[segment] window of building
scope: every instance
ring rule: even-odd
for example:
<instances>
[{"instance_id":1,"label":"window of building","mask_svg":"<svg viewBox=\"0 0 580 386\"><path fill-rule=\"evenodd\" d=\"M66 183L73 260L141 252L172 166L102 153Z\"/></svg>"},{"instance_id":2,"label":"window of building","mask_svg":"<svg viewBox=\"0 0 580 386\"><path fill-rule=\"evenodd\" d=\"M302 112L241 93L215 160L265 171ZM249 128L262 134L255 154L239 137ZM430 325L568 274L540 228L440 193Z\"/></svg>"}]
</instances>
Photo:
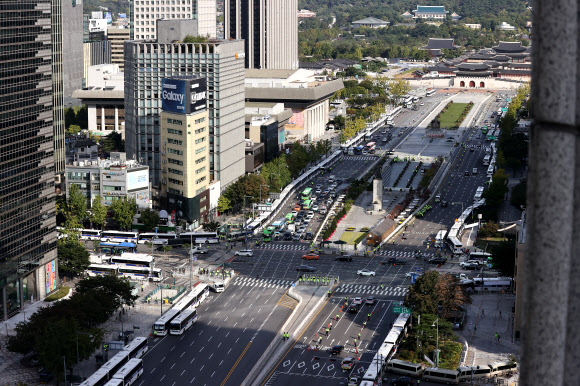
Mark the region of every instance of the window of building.
<instances>
[{"instance_id":1,"label":"window of building","mask_svg":"<svg viewBox=\"0 0 580 386\"><path fill-rule=\"evenodd\" d=\"M171 168L168 168L169 173L170 173L183 176L183 171Z\"/></svg>"},{"instance_id":2,"label":"window of building","mask_svg":"<svg viewBox=\"0 0 580 386\"><path fill-rule=\"evenodd\" d=\"M196 160L195 163L198 164L204 162L206 159L205 155L204 157L202 157Z\"/></svg>"},{"instance_id":3,"label":"window of building","mask_svg":"<svg viewBox=\"0 0 580 386\"><path fill-rule=\"evenodd\" d=\"M198 184L206 180L206 179L205 175L204 177L202 177L196 180L196 184Z\"/></svg>"},{"instance_id":4,"label":"window of building","mask_svg":"<svg viewBox=\"0 0 580 386\"><path fill-rule=\"evenodd\" d=\"M199 134L204 132L206 128L204 127L200 128L195 130L195 134Z\"/></svg>"},{"instance_id":5,"label":"window of building","mask_svg":"<svg viewBox=\"0 0 580 386\"><path fill-rule=\"evenodd\" d=\"M103 186L103 190L106 191L121 191L122 189L122 187L120 186Z\"/></svg>"},{"instance_id":6,"label":"window of building","mask_svg":"<svg viewBox=\"0 0 580 386\"><path fill-rule=\"evenodd\" d=\"M195 154L198 154L203 152L206 151L206 147L205 146L201 148L200 148L195 151Z\"/></svg>"},{"instance_id":7,"label":"window of building","mask_svg":"<svg viewBox=\"0 0 580 386\"><path fill-rule=\"evenodd\" d=\"M168 149L168 153L171 154L181 155L181 156L183 155L183 151L175 149L169 148Z\"/></svg>"},{"instance_id":8,"label":"window of building","mask_svg":"<svg viewBox=\"0 0 580 386\"><path fill-rule=\"evenodd\" d=\"M206 170L206 167L205 166L201 168L196 170L196 174L198 174Z\"/></svg>"},{"instance_id":9,"label":"window of building","mask_svg":"<svg viewBox=\"0 0 580 386\"><path fill-rule=\"evenodd\" d=\"M195 144L198 144L205 141L205 137L203 137L195 140Z\"/></svg>"},{"instance_id":10,"label":"window of building","mask_svg":"<svg viewBox=\"0 0 580 386\"><path fill-rule=\"evenodd\" d=\"M178 166L183 166L183 161L178 160L170 158L168 158L168 162L171 164L180 165Z\"/></svg>"},{"instance_id":11,"label":"window of building","mask_svg":"<svg viewBox=\"0 0 580 386\"><path fill-rule=\"evenodd\" d=\"M201 123L205 121L205 117L203 117L195 120L195 124L197 124Z\"/></svg>"},{"instance_id":12,"label":"window of building","mask_svg":"<svg viewBox=\"0 0 580 386\"><path fill-rule=\"evenodd\" d=\"M181 126L183 125L183 121L181 120L174 119L168 118L167 119L167 123Z\"/></svg>"},{"instance_id":13,"label":"window of building","mask_svg":"<svg viewBox=\"0 0 580 386\"><path fill-rule=\"evenodd\" d=\"M178 145L183 145L183 141L179 140L171 139L173 138L168 138L168 143Z\"/></svg>"},{"instance_id":14,"label":"window of building","mask_svg":"<svg viewBox=\"0 0 580 386\"><path fill-rule=\"evenodd\" d=\"M183 131L181 130L171 129L167 129L167 132L170 134L183 135Z\"/></svg>"},{"instance_id":15,"label":"window of building","mask_svg":"<svg viewBox=\"0 0 580 386\"><path fill-rule=\"evenodd\" d=\"M175 194L178 195L183 195L182 192L182 191L170 188L168 188L169 193Z\"/></svg>"},{"instance_id":16,"label":"window of building","mask_svg":"<svg viewBox=\"0 0 580 386\"><path fill-rule=\"evenodd\" d=\"M207 189L205 186L201 188L196 190L195 196L196 195L198 195L206 190Z\"/></svg>"},{"instance_id":17,"label":"window of building","mask_svg":"<svg viewBox=\"0 0 580 386\"><path fill-rule=\"evenodd\" d=\"M168 181L173 184L183 186L183 181L175 179L169 178Z\"/></svg>"}]
</instances>

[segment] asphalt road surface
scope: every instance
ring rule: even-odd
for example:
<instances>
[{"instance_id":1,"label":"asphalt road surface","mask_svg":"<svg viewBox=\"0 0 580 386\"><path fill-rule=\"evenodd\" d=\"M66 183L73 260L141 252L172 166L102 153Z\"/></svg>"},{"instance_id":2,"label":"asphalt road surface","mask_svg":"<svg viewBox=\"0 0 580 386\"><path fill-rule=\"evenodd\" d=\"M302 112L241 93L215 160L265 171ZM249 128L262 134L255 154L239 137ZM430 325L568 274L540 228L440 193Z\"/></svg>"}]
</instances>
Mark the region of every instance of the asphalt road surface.
<instances>
[{"instance_id":1,"label":"asphalt road surface","mask_svg":"<svg viewBox=\"0 0 580 386\"><path fill-rule=\"evenodd\" d=\"M279 330L297 303L286 295L287 283L271 283L261 286L247 286L234 282L221 294L212 294L198 309L198 321L190 329L180 336L169 335L154 339L149 350L144 357L144 374L138 381L137 386L158 384L171 386L188 384L201 385L238 385L250 371Z\"/></svg>"}]
</instances>

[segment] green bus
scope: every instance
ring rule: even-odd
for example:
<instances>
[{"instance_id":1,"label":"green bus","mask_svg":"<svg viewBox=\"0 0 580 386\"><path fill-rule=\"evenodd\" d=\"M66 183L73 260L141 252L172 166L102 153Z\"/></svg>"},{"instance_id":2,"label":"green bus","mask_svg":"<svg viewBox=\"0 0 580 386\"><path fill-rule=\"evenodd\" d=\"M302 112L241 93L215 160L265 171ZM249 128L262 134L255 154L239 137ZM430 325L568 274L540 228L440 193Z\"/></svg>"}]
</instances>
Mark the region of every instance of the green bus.
<instances>
[{"instance_id":1,"label":"green bus","mask_svg":"<svg viewBox=\"0 0 580 386\"><path fill-rule=\"evenodd\" d=\"M305 210L309 210L311 206L311 202L312 203L310 199L308 199L303 202L302 207Z\"/></svg>"},{"instance_id":2,"label":"green bus","mask_svg":"<svg viewBox=\"0 0 580 386\"><path fill-rule=\"evenodd\" d=\"M483 126L482 129L482 134L485 134L483 135L487 134L488 130L487 126Z\"/></svg>"},{"instance_id":3,"label":"green bus","mask_svg":"<svg viewBox=\"0 0 580 386\"><path fill-rule=\"evenodd\" d=\"M294 215L291 213L290 213L285 216L285 218L287 223L291 223L293 221Z\"/></svg>"},{"instance_id":4,"label":"green bus","mask_svg":"<svg viewBox=\"0 0 580 386\"><path fill-rule=\"evenodd\" d=\"M264 242L268 242L272 241L272 237L275 231L275 228L272 226L268 226L263 232L263 240Z\"/></svg>"},{"instance_id":5,"label":"green bus","mask_svg":"<svg viewBox=\"0 0 580 386\"><path fill-rule=\"evenodd\" d=\"M310 199L312 195L312 188L307 188L302 192L301 199L304 201Z\"/></svg>"}]
</instances>

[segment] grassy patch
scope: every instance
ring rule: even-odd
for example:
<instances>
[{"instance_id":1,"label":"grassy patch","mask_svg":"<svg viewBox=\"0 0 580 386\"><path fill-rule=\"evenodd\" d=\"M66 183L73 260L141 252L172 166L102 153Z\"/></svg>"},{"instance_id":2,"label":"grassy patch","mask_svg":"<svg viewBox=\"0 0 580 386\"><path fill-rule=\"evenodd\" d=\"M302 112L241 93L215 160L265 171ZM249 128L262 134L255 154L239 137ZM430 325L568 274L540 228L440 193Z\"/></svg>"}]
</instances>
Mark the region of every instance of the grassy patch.
<instances>
[{"instance_id":1,"label":"grassy patch","mask_svg":"<svg viewBox=\"0 0 580 386\"><path fill-rule=\"evenodd\" d=\"M365 239L368 232L356 232L356 233L351 243L352 244L356 245L362 241L364 239Z\"/></svg>"},{"instance_id":2,"label":"grassy patch","mask_svg":"<svg viewBox=\"0 0 580 386\"><path fill-rule=\"evenodd\" d=\"M55 292L44 299L45 301L50 302L60 299L64 297L69 293L70 289L70 287L62 286L64 287L61 287Z\"/></svg>"},{"instance_id":3,"label":"grassy patch","mask_svg":"<svg viewBox=\"0 0 580 386\"><path fill-rule=\"evenodd\" d=\"M407 78L406 74L407 75L408 75L417 70L414 68L410 69L409 69L401 73L396 74L394 77L395 78Z\"/></svg>"},{"instance_id":4,"label":"grassy patch","mask_svg":"<svg viewBox=\"0 0 580 386\"><path fill-rule=\"evenodd\" d=\"M442 347L441 342L440 344L441 353L439 359L440 360L439 365L440 368L455 370L459 367L461 353L462 351L462 345L457 342L453 342L445 342Z\"/></svg>"},{"instance_id":5,"label":"grassy patch","mask_svg":"<svg viewBox=\"0 0 580 386\"><path fill-rule=\"evenodd\" d=\"M354 232L344 231L346 232L343 232L340 238L340 240L345 242L348 243L351 241L354 235Z\"/></svg>"},{"instance_id":6,"label":"grassy patch","mask_svg":"<svg viewBox=\"0 0 580 386\"><path fill-rule=\"evenodd\" d=\"M449 108L445 112L441 114L440 121L440 128L452 128L456 126L456 122L467 106L467 103L453 103L449 104Z\"/></svg>"}]
</instances>

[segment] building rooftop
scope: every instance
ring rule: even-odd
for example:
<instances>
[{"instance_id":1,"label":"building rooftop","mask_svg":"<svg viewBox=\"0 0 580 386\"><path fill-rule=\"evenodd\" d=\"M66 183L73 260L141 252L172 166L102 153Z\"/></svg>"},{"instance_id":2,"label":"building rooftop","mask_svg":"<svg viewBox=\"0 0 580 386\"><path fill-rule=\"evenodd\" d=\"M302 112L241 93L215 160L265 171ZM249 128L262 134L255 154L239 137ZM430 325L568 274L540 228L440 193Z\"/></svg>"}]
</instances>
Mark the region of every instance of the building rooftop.
<instances>
[{"instance_id":1,"label":"building rooftop","mask_svg":"<svg viewBox=\"0 0 580 386\"><path fill-rule=\"evenodd\" d=\"M423 48L430 49L448 49L452 50L457 48L454 43L454 39L453 38L447 39L433 38L429 38L428 44Z\"/></svg>"},{"instance_id":2,"label":"building rooftop","mask_svg":"<svg viewBox=\"0 0 580 386\"><path fill-rule=\"evenodd\" d=\"M373 17L367 17L367 18L351 22L353 23L351 24L357 24L376 25L386 25L390 24L389 22Z\"/></svg>"},{"instance_id":3,"label":"building rooftop","mask_svg":"<svg viewBox=\"0 0 580 386\"><path fill-rule=\"evenodd\" d=\"M510 42L500 41L498 45L494 47L493 48L494 51L504 53L522 53L526 51L527 47L523 46L522 46L521 42Z\"/></svg>"},{"instance_id":4,"label":"building rooftop","mask_svg":"<svg viewBox=\"0 0 580 386\"><path fill-rule=\"evenodd\" d=\"M446 11L444 6L423 6L417 5L417 9L413 12L418 13L448 13L450 12Z\"/></svg>"},{"instance_id":5,"label":"building rooftop","mask_svg":"<svg viewBox=\"0 0 580 386\"><path fill-rule=\"evenodd\" d=\"M270 69L245 69L246 78L279 79L287 79L298 70L292 70Z\"/></svg>"}]
</instances>

